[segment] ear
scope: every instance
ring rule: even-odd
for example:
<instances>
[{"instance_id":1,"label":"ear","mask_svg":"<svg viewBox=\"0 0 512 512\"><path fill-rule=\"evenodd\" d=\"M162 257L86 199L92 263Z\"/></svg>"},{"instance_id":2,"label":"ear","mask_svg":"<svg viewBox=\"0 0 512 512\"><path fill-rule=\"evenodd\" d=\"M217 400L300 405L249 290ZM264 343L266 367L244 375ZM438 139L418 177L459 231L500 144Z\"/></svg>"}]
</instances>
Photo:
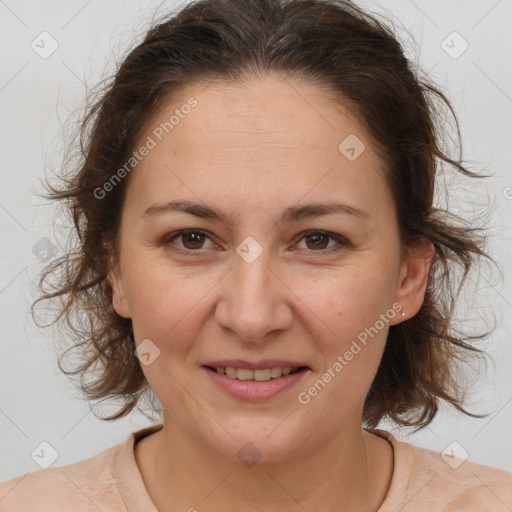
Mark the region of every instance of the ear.
<instances>
[{"instance_id":1,"label":"ear","mask_svg":"<svg viewBox=\"0 0 512 512\"><path fill-rule=\"evenodd\" d=\"M125 318L131 318L131 315L128 303L120 267L119 262L114 263L116 264L111 265L107 280L112 289L112 303L115 311L121 316Z\"/></svg>"},{"instance_id":2,"label":"ear","mask_svg":"<svg viewBox=\"0 0 512 512\"><path fill-rule=\"evenodd\" d=\"M398 317L402 321L412 317L418 312L423 303L429 275L435 252L435 248L431 242L425 239L422 239L409 247L406 261L403 262L400 274L400 286L397 292L397 300L403 307L402 311L406 315Z\"/></svg>"}]
</instances>

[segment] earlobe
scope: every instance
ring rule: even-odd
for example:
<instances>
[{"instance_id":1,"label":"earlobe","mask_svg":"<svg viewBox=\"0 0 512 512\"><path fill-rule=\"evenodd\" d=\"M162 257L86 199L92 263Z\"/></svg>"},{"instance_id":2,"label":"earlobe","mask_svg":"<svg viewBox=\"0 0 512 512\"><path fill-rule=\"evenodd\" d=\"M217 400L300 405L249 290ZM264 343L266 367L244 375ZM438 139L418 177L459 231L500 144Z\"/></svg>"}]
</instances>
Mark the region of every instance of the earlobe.
<instances>
[{"instance_id":1,"label":"earlobe","mask_svg":"<svg viewBox=\"0 0 512 512\"><path fill-rule=\"evenodd\" d=\"M124 286L119 265L118 263L111 267L107 277L107 281L111 287L112 291L112 304L115 311L121 316L125 318L131 318L131 314L129 308Z\"/></svg>"},{"instance_id":2,"label":"earlobe","mask_svg":"<svg viewBox=\"0 0 512 512\"><path fill-rule=\"evenodd\" d=\"M423 239L409 248L407 262L404 262L405 274L402 278L397 294L397 301L402 304L405 317L401 317L402 321L414 316L419 310L423 304L429 276L435 253L435 249L432 243L425 239Z\"/></svg>"}]
</instances>

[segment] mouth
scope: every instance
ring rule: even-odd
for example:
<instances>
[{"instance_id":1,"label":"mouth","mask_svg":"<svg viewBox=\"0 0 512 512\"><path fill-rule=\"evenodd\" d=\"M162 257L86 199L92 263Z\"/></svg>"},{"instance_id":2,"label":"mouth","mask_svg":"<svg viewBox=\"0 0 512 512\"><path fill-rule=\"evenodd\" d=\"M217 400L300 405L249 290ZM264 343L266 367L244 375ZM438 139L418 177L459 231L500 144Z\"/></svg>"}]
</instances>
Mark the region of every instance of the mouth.
<instances>
[{"instance_id":1,"label":"mouth","mask_svg":"<svg viewBox=\"0 0 512 512\"><path fill-rule=\"evenodd\" d=\"M273 367L258 369L252 369L240 367L224 366L214 366L204 365L204 367L210 371L234 380L245 381L252 381L263 382L278 379L285 376L291 375L308 370L309 366L285 367Z\"/></svg>"},{"instance_id":2,"label":"mouth","mask_svg":"<svg viewBox=\"0 0 512 512\"><path fill-rule=\"evenodd\" d=\"M209 383L215 388L226 394L239 400L257 402L283 396L291 396L284 394L289 392L306 378L307 374L312 371L310 367L282 360L270 360L253 363L242 360L218 361L211 361L200 367L209 379Z\"/></svg>"}]
</instances>

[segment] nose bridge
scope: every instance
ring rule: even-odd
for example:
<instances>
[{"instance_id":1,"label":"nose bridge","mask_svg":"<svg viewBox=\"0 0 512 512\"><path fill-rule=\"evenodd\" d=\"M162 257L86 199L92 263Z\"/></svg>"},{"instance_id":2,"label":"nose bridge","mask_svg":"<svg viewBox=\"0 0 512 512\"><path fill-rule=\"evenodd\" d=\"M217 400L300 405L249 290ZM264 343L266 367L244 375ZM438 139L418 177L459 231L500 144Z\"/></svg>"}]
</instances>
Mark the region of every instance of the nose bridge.
<instances>
[{"instance_id":1,"label":"nose bridge","mask_svg":"<svg viewBox=\"0 0 512 512\"><path fill-rule=\"evenodd\" d=\"M238 288L237 295L239 299L249 303L254 302L253 306L263 306L264 304L273 300L271 292L272 285L271 282L273 276L270 252L267 250L252 261L247 260L240 256L236 258L234 277L236 280L233 287Z\"/></svg>"},{"instance_id":2,"label":"nose bridge","mask_svg":"<svg viewBox=\"0 0 512 512\"><path fill-rule=\"evenodd\" d=\"M234 256L233 269L223 289L221 301L218 308L217 319L220 324L236 332L237 337L245 341L258 341L263 339L268 332L278 329L284 329L291 318L291 313L287 304L283 285L276 276L275 264L272 260L271 250L263 247L253 239L242 242L237 248L237 252Z\"/></svg>"}]
</instances>

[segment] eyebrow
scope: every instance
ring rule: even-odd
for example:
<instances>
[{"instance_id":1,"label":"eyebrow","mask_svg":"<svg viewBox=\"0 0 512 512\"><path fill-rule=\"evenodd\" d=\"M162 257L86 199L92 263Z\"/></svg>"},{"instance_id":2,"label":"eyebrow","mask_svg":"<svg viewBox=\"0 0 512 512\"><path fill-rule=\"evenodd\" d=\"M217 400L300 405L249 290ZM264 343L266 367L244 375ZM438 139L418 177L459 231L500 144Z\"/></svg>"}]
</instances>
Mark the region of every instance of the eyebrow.
<instances>
[{"instance_id":1,"label":"eyebrow","mask_svg":"<svg viewBox=\"0 0 512 512\"><path fill-rule=\"evenodd\" d=\"M313 203L289 207L283 213L279 221L279 224L289 223L307 218L316 217L331 214L347 214L356 216L362 218L368 218L370 214L366 211L340 202L327 202L325 203ZM202 203L198 203L186 200L175 200L162 204L154 204L148 207L143 214L143 218L149 218L161 213L172 212L184 212L202 218L222 222L229 226L233 226L233 218L219 210Z\"/></svg>"}]
</instances>

